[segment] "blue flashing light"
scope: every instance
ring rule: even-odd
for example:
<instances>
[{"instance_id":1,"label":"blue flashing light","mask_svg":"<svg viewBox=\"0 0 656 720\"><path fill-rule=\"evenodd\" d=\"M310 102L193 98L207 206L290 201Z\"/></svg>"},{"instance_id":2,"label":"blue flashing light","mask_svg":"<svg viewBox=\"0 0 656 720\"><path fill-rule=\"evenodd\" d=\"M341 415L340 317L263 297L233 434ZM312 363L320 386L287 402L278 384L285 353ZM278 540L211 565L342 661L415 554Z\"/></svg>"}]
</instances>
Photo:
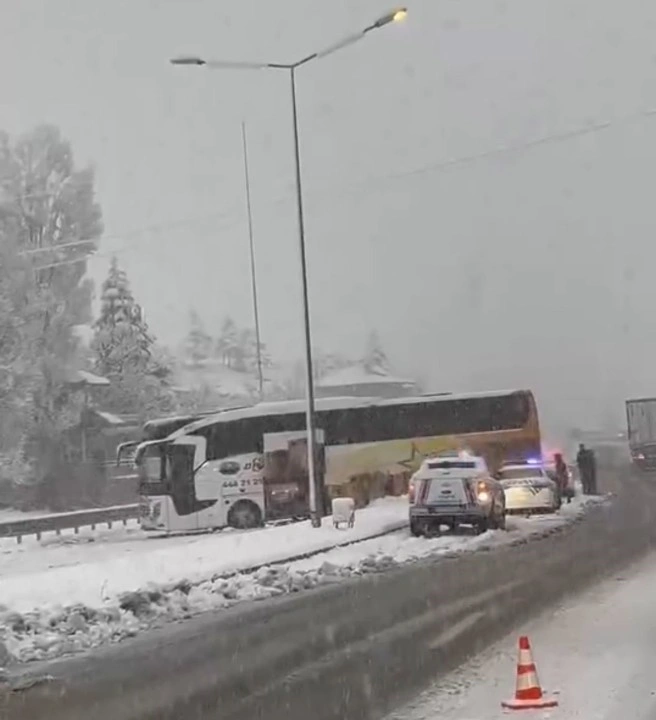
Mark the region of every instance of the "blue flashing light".
<instances>
[{"instance_id":1,"label":"blue flashing light","mask_svg":"<svg viewBox=\"0 0 656 720\"><path fill-rule=\"evenodd\" d=\"M531 465L537 465L541 464L541 460L538 458L528 458L526 462Z\"/></svg>"}]
</instances>

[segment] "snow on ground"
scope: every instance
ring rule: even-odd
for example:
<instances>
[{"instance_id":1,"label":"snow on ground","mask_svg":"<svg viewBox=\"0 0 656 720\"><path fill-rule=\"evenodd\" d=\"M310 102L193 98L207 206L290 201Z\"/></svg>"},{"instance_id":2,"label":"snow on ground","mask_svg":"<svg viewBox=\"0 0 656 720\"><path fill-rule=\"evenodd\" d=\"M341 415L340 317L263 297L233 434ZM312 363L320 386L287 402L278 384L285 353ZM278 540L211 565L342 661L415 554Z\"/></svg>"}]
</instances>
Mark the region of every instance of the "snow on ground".
<instances>
[{"instance_id":1,"label":"snow on ground","mask_svg":"<svg viewBox=\"0 0 656 720\"><path fill-rule=\"evenodd\" d=\"M587 506L604 498L578 498L555 515L532 518L508 518L508 531L490 531L478 536L466 532L429 539L411 537L407 529L407 498L385 498L358 512L354 529L335 530L327 517L321 529L311 529L308 522L247 532L230 532L199 536L89 544L51 545L35 551L13 549L0 556L0 666L2 662L2 643L13 657L20 660L44 659L114 641L164 622L181 619L205 611L226 607L245 600L256 600L336 582L340 579L383 570L430 555L451 555L529 539L532 535L544 535L582 516ZM319 553L309 558L283 562L308 552ZM371 535L401 528L393 534L375 538ZM335 548L336 544L358 541L346 547ZM242 572L257 565L263 566L253 572Z\"/></svg>"},{"instance_id":2,"label":"snow on ground","mask_svg":"<svg viewBox=\"0 0 656 720\"><path fill-rule=\"evenodd\" d=\"M646 720L656 718L656 681L654 677L654 657L656 650L656 555L651 555L623 575L617 575L576 598L543 615L492 647L418 697L414 703L393 713L387 720L495 720L518 715L545 720L615 720L619 718ZM500 709L501 701L513 698L518 636L522 634L528 634L543 691L557 699L560 706L550 710L513 712Z\"/></svg>"},{"instance_id":3,"label":"snow on ground","mask_svg":"<svg viewBox=\"0 0 656 720\"><path fill-rule=\"evenodd\" d=\"M40 545L20 546L8 539L0 545L0 602L20 612L47 605L76 602L97 606L107 599L116 597L123 592L136 590L150 583L174 583L184 578L193 584L218 574L227 574L265 563L274 563L302 554L332 548L338 543L362 540L375 534L403 527L407 521L407 498L385 498L358 512L355 527L348 530L334 530L331 518L324 518L322 529L311 529L309 521L245 532L225 531L220 533L163 538L150 537L135 527L133 533L124 532L110 542L89 543L90 535L81 542L73 535L58 538L54 536Z\"/></svg>"}]
</instances>

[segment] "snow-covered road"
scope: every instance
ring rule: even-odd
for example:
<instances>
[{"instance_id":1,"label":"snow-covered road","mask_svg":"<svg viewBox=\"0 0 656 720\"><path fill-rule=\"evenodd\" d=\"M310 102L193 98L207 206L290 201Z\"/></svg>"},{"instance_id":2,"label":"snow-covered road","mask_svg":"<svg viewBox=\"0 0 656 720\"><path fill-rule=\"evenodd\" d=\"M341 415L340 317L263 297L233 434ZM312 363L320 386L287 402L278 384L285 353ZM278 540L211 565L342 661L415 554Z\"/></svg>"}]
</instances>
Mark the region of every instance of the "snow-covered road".
<instances>
[{"instance_id":1,"label":"snow-covered road","mask_svg":"<svg viewBox=\"0 0 656 720\"><path fill-rule=\"evenodd\" d=\"M593 588L577 598L556 608L520 629L429 689L412 704L393 713L387 720L494 720L516 716L555 720L615 720L623 717L632 720L653 720L656 716L656 611L656 555L651 555L637 565ZM517 641L520 634L529 635L542 688L557 698L560 705L552 710L514 712L501 710L500 703L514 694Z\"/></svg>"},{"instance_id":2,"label":"snow-covered road","mask_svg":"<svg viewBox=\"0 0 656 720\"><path fill-rule=\"evenodd\" d=\"M7 543L0 553L0 644L15 660L45 659L116 641L158 624L188 617L201 612L223 608L248 600L259 600L339 581L346 578L382 570L428 556L450 555L495 547L551 532L581 516L588 505L604 499L579 497L556 514L528 519L508 518L508 531L489 531L478 536L463 529L462 533L429 539L411 537L407 528L407 498L385 498L358 512L354 529L335 530L327 517L321 530L311 529L308 522L254 531L151 540L129 531L94 543L84 542L85 537L69 536L55 543L18 546ZM292 559L314 551L312 558ZM391 530L399 530L383 537L372 537Z\"/></svg>"}]
</instances>

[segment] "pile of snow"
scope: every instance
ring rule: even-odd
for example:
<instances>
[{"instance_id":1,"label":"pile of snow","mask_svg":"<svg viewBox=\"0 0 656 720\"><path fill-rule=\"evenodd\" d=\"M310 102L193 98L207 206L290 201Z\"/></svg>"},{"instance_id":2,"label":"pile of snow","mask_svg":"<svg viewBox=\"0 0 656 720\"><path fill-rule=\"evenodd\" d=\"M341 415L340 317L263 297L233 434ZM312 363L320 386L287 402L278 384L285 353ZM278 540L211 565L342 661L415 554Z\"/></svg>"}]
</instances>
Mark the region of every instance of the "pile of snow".
<instances>
[{"instance_id":1,"label":"pile of snow","mask_svg":"<svg viewBox=\"0 0 656 720\"><path fill-rule=\"evenodd\" d=\"M50 538L50 545L35 542L19 546L9 539L0 542L1 603L21 612L49 606L76 603L96 607L124 593L152 584L165 585L177 582L184 577L194 584L217 575L226 575L259 565L281 562L304 554L325 551L340 543L358 541L403 527L407 524L407 498L384 498L357 512L355 528L335 531L330 518L325 518L321 529L314 529L306 522L242 532L227 530L219 533L167 538L152 537L138 530L106 538L106 542L89 542L94 536L86 535L82 544L75 535Z\"/></svg>"},{"instance_id":2,"label":"pile of snow","mask_svg":"<svg viewBox=\"0 0 656 720\"><path fill-rule=\"evenodd\" d=\"M407 515L407 500L389 498L357 513L355 529L334 530L328 518L320 530L310 528L308 523L244 533L227 533L170 545L168 541L146 541L140 544L141 552L114 560L49 568L39 573L25 573L3 578L0 611L0 666L4 647L5 662L48 659L121 640L149 628L248 600L253 601L305 590L370 573L376 573L429 556L450 556L520 542L550 533L581 517L590 503L602 502L603 498L579 498L555 516L508 520L508 531L490 531L480 535L465 533L428 539L411 537L407 528L374 539L370 536L404 526ZM283 560L318 551L314 556L293 560ZM335 547L338 543L355 542L349 546ZM152 549L158 542L166 546Z\"/></svg>"}]
</instances>

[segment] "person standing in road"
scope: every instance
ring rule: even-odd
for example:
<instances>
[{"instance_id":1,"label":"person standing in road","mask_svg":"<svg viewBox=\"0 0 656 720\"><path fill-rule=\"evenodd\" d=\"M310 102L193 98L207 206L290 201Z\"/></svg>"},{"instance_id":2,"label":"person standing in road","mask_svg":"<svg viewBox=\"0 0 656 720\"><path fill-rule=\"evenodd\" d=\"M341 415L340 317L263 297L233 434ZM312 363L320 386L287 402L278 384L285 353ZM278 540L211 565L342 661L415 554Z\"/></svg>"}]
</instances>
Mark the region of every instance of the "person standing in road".
<instances>
[{"instance_id":1,"label":"person standing in road","mask_svg":"<svg viewBox=\"0 0 656 720\"><path fill-rule=\"evenodd\" d=\"M569 481L569 471L561 453L554 453L555 469L555 476L561 498L566 497L568 503L571 502L571 494L568 487Z\"/></svg>"},{"instance_id":2,"label":"person standing in road","mask_svg":"<svg viewBox=\"0 0 656 720\"><path fill-rule=\"evenodd\" d=\"M586 447L581 442L577 455L576 460L583 489L583 493L587 495L591 494L591 459L590 454Z\"/></svg>"},{"instance_id":3,"label":"person standing in road","mask_svg":"<svg viewBox=\"0 0 656 720\"><path fill-rule=\"evenodd\" d=\"M598 494L597 487L597 475L596 458L593 449L587 449L589 466L590 480L590 490L589 494L595 495Z\"/></svg>"}]
</instances>

